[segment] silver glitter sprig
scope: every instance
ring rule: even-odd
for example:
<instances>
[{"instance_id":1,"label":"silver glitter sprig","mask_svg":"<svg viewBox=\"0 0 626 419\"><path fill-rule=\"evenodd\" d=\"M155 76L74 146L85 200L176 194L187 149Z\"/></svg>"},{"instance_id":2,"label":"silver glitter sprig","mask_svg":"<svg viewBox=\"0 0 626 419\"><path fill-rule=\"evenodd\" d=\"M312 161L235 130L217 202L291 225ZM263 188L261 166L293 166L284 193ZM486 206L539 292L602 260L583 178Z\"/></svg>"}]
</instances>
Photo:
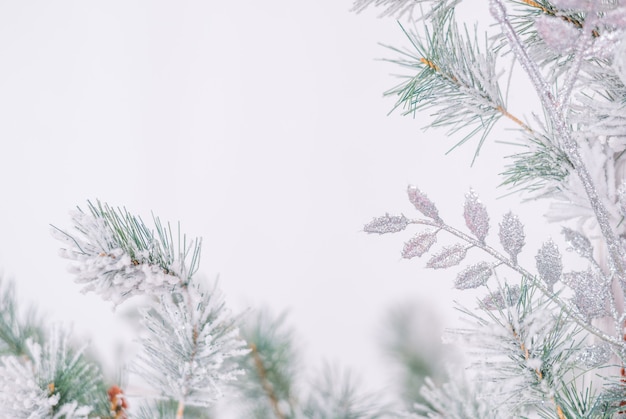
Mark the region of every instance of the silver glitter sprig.
<instances>
[{"instance_id":1,"label":"silver glitter sprig","mask_svg":"<svg viewBox=\"0 0 626 419\"><path fill-rule=\"evenodd\" d=\"M595 270L589 269L585 271L568 272L564 274L561 281L573 289L575 293L573 300L575 306L579 312L589 319L599 318L608 315L609 291L604 285L605 283L604 278Z\"/></svg>"},{"instance_id":2,"label":"silver glitter sprig","mask_svg":"<svg viewBox=\"0 0 626 419\"><path fill-rule=\"evenodd\" d=\"M482 244L484 242L489 230L489 218L485 206L479 201L478 196L473 190L471 190L466 196L466 200L464 206L464 216L466 224L469 229L478 239Z\"/></svg>"},{"instance_id":3,"label":"silver glitter sprig","mask_svg":"<svg viewBox=\"0 0 626 419\"><path fill-rule=\"evenodd\" d=\"M426 265L427 268L438 269L444 269L453 266L457 265L465 258L467 250L466 246L459 244L454 245L445 247L438 252L433 255L429 260Z\"/></svg>"},{"instance_id":4,"label":"silver glitter sprig","mask_svg":"<svg viewBox=\"0 0 626 419\"><path fill-rule=\"evenodd\" d=\"M553 291L554 284L560 279L563 269L561 255L556 244L550 239L542 245L536 256L536 266L540 277L546 284L549 290Z\"/></svg>"},{"instance_id":5,"label":"silver glitter sprig","mask_svg":"<svg viewBox=\"0 0 626 419\"><path fill-rule=\"evenodd\" d=\"M573 230L566 227L563 227L561 232L564 236L566 241L572 248L567 250L574 250L576 253L585 258L590 259L593 257L593 248L589 239L579 232Z\"/></svg>"},{"instance_id":6,"label":"silver glitter sprig","mask_svg":"<svg viewBox=\"0 0 626 419\"><path fill-rule=\"evenodd\" d=\"M612 354L611 348L608 344L603 343L597 344L590 345L582 349L578 354L576 358L577 362L589 368L597 368L605 364L609 361Z\"/></svg>"},{"instance_id":7,"label":"silver glitter sprig","mask_svg":"<svg viewBox=\"0 0 626 419\"><path fill-rule=\"evenodd\" d=\"M398 216L394 216L387 214L384 216L375 218L371 221L363 226L363 231L370 233L375 233L380 234L393 233L398 232L404 230L407 226L409 222L407 218L403 215Z\"/></svg>"},{"instance_id":8,"label":"silver glitter sprig","mask_svg":"<svg viewBox=\"0 0 626 419\"><path fill-rule=\"evenodd\" d=\"M410 185L407 190L410 202L414 205L417 210L427 217L432 219L438 222L442 222L437 209L433 202L422 192L418 188L414 186Z\"/></svg>"},{"instance_id":9,"label":"silver glitter sprig","mask_svg":"<svg viewBox=\"0 0 626 419\"><path fill-rule=\"evenodd\" d=\"M525 243L525 235L523 229L523 224L519 221L518 217L511 212L508 212L504 217L502 223L499 224L500 229L499 234L500 242L505 250L510 256L513 264L517 265L517 257L521 251Z\"/></svg>"},{"instance_id":10,"label":"silver glitter sprig","mask_svg":"<svg viewBox=\"0 0 626 419\"><path fill-rule=\"evenodd\" d=\"M458 274L454 283L454 287L461 290L466 289L472 289L484 285L492 275L493 269L491 264L486 262L481 262L469 266Z\"/></svg>"},{"instance_id":11,"label":"silver glitter sprig","mask_svg":"<svg viewBox=\"0 0 626 419\"><path fill-rule=\"evenodd\" d=\"M404 247L402 251L402 257L408 259L415 257L420 257L424 254L430 249L432 245L436 243L437 239L437 232L428 230L419 233L410 240L404 244Z\"/></svg>"}]
</instances>

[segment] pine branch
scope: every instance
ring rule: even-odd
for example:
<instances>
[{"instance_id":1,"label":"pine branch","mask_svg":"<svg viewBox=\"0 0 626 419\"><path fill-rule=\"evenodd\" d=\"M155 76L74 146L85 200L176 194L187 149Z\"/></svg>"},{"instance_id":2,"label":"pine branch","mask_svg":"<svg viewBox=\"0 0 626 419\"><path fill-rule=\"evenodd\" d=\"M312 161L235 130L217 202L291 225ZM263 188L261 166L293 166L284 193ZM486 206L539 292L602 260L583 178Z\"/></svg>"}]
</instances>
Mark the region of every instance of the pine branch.
<instances>
[{"instance_id":1,"label":"pine branch","mask_svg":"<svg viewBox=\"0 0 626 419\"><path fill-rule=\"evenodd\" d=\"M89 214L79 209L71 215L76 233L71 234L53 226L52 234L69 247L61 250L62 256L74 261L73 270L77 276L76 282L86 284L82 291L93 291L100 294L106 300L112 300L116 305L134 295L166 292L178 286L186 285L198 269L201 242L198 238L188 243L185 235L181 235L179 227L175 238L169 225L163 226L158 217L154 217L156 233L147 226L140 218L130 214L126 210L116 209L96 201L96 204L88 202Z\"/></svg>"},{"instance_id":2,"label":"pine branch","mask_svg":"<svg viewBox=\"0 0 626 419\"><path fill-rule=\"evenodd\" d=\"M267 371L264 366L263 362L254 343L250 344L252 358L253 358L256 369L264 391L269 399L272 409L277 419L284 419L284 416L281 411L279 406L279 402L278 398L274 392L272 385L269 382L267 376Z\"/></svg>"},{"instance_id":3,"label":"pine branch","mask_svg":"<svg viewBox=\"0 0 626 419\"><path fill-rule=\"evenodd\" d=\"M0 277L0 355L6 355L23 356L28 353L27 341L42 342L44 334L41 324L41 320L36 317L34 311L30 311L25 320L21 319L18 313L15 297L15 285L13 281L9 281Z\"/></svg>"},{"instance_id":4,"label":"pine branch","mask_svg":"<svg viewBox=\"0 0 626 419\"><path fill-rule=\"evenodd\" d=\"M83 418L93 415L108 417L107 399L99 368L86 360L82 353L83 349L74 349L69 341L69 336L58 328L54 328L43 344L28 340L26 353L20 356L11 355L0 358L0 408L7 417L27 417L58 418L64 417Z\"/></svg>"},{"instance_id":5,"label":"pine branch","mask_svg":"<svg viewBox=\"0 0 626 419\"><path fill-rule=\"evenodd\" d=\"M134 370L165 397L178 401L177 418L182 418L186 405L209 406L220 397L223 383L235 380L242 372L231 363L231 358L238 357L246 353L244 341L239 338L239 332L236 326L236 320L225 307L223 297L217 288L208 293L201 290L198 286L191 285L171 294L161 296L159 304L148 310L143 310L143 323L149 334L141 339L143 350L139 358L139 366Z\"/></svg>"},{"instance_id":6,"label":"pine branch","mask_svg":"<svg viewBox=\"0 0 626 419\"><path fill-rule=\"evenodd\" d=\"M411 21L415 18L413 13L415 8L424 4L432 3L430 11L422 14L421 19L426 19L435 14L454 8L461 0L444 0L440 1L426 0L356 0L353 5L352 11L359 13L371 6L378 7L384 7L385 9L380 15L380 17L393 16L399 19L406 15Z\"/></svg>"},{"instance_id":7,"label":"pine branch","mask_svg":"<svg viewBox=\"0 0 626 419\"><path fill-rule=\"evenodd\" d=\"M559 394L569 392L575 384L575 376L585 369L580 360L580 354L585 350L580 336L582 329L575 325L565 314L556 314L549 299L535 297L534 292L536 288L531 282L522 281L518 299L511 304L504 304L493 309L481 304L482 316L474 311L463 309L465 314L476 321L476 329L456 331L470 347L476 349L483 362L487 362L489 366L489 373L484 379L501 383L500 388L501 397L513 410L521 412L528 406L544 405L548 400L552 406L550 410L560 418L564 418L563 407ZM566 383L560 379L570 376Z\"/></svg>"},{"instance_id":8,"label":"pine branch","mask_svg":"<svg viewBox=\"0 0 626 419\"><path fill-rule=\"evenodd\" d=\"M402 51L392 47L388 47L405 57L390 61L417 72L414 76L406 77L405 81L384 94L399 97L394 108L403 107L405 115L414 114L419 110L435 108L433 127L448 127L451 134L473 125L475 126L453 149L464 143L473 136L482 133L474 158L475 159L488 133L500 117L505 116L526 130L533 130L507 110L499 88L495 57L490 51L489 45L486 45L484 54L478 47L477 33L472 38L466 27L463 35L458 29L454 20L452 10L433 16L433 22L425 26L426 31L425 39L402 28L411 43L413 51Z\"/></svg>"},{"instance_id":9,"label":"pine branch","mask_svg":"<svg viewBox=\"0 0 626 419\"><path fill-rule=\"evenodd\" d=\"M445 365L451 362L450 350L442 344L438 328L433 322L434 314L422 305L407 302L406 304L396 305L387 313L380 339L382 347L390 362L397 367L399 374L399 379L394 381L397 385L399 393L408 411L414 411L414 403L425 403L420 391L428 379L436 383L443 383L445 376Z\"/></svg>"},{"instance_id":10,"label":"pine branch","mask_svg":"<svg viewBox=\"0 0 626 419\"><path fill-rule=\"evenodd\" d=\"M387 408L381 405L372 394L359 393L356 383L348 372L342 374L338 369L326 365L322 373L322 377L315 382L303 410L304 417L311 419L339 418L344 419L376 419L388 417L389 413Z\"/></svg>"}]
</instances>

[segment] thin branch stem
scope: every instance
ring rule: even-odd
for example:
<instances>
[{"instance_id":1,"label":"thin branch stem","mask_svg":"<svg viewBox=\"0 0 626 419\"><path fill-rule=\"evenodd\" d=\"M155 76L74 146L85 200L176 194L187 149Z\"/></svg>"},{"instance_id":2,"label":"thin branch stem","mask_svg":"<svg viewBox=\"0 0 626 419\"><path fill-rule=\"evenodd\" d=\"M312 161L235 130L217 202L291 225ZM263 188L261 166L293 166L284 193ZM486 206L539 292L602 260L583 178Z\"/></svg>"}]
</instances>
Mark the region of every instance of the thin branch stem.
<instances>
[{"instance_id":1,"label":"thin branch stem","mask_svg":"<svg viewBox=\"0 0 626 419\"><path fill-rule=\"evenodd\" d=\"M262 387L268 397L273 410L275 415L277 419L285 419L285 418L279 407L279 402L278 398L275 393L272 386L269 382L267 378L267 372L256 346L254 343L250 343L251 352L261 383Z\"/></svg>"},{"instance_id":2,"label":"thin branch stem","mask_svg":"<svg viewBox=\"0 0 626 419\"><path fill-rule=\"evenodd\" d=\"M179 399L176 415L176 419L183 419L184 415L185 403L183 399L181 399L180 401Z\"/></svg>"}]
</instances>

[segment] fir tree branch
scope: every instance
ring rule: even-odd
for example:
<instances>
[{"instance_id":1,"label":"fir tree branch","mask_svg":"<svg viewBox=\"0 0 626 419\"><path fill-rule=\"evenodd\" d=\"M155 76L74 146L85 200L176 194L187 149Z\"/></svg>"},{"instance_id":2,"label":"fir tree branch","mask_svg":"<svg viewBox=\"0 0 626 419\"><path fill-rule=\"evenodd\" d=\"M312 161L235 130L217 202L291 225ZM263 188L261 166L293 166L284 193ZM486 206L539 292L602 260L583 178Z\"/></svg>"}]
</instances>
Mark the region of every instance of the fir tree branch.
<instances>
[{"instance_id":1,"label":"fir tree branch","mask_svg":"<svg viewBox=\"0 0 626 419\"><path fill-rule=\"evenodd\" d=\"M394 110L402 106L404 115L413 114L422 109L435 108L433 127L440 126L449 127L449 133L455 133L470 126L475 125L453 148L457 147L473 136L482 133L474 158L475 160L486 137L497 120L502 116L521 122L507 111L498 85L495 58L487 46L484 53L478 47L477 33L471 38L467 29L461 34L453 18L453 10L433 15L431 23L425 25L425 40L401 26L415 51L403 51L392 47L388 47L401 54L404 58L389 61L412 70L417 70L417 74L407 77L404 82L386 92L385 95L393 95L398 97Z\"/></svg>"},{"instance_id":2,"label":"fir tree branch","mask_svg":"<svg viewBox=\"0 0 626 419\"><path fill-rule=\"evenodd\" d=\"M20 319L15 298L15 285L13 281L8 281L0 276L0 355L9 355L22 356L27 355L28 351L27 342L30 341L41 343L44 335L43 328L39 319L37 319L35 313L31 310L25 320Z\"/></svg>"},{"instance_id":3,"label":"fir tree branch","mask_svg":"<svg viewBox=\"0 0 626 419\"><path fill-rule=\"evenodd\" d=\"M221 387L223 383L235 380L242 372L231 363L233 357L238 357L248 352L243 348L245 343L239 336L239 332L236 326L237 321L225 307L222 295L216 287L210 292L204 292L196 285L189 285L183 289L161 296L159 304L149 310L143 310L144 324L149 334L141 339L143 349L135 372L142 376L164 397L176 400L178 404L177 416L181 418L187 405L202 406L210 406L221 394Z\"/></svg>"},{"instance_id":4,"label":"fir tree branch","mask_svg":"<svg viewBox=\"0 0 626 419\"><path fill-rule=\"evenodd\" d=\"M188 243L186 236L181 234L179 226L175 240L170 225L163 226L158 217L153 217L156 232L150 229L141 219L121 209L96 201L96 204L88 202L89 214L79 209L71 215L77 233L73 235L53 226L52 234L69 247L61 250L61 255L75 262L73 269L77 276L76 282L87 284L83 290L99 293L104 300L110 300L118 304L134 295L164 292L188 283L199 267L201 240L196 239Z\"/></svg>"}]
</instances>

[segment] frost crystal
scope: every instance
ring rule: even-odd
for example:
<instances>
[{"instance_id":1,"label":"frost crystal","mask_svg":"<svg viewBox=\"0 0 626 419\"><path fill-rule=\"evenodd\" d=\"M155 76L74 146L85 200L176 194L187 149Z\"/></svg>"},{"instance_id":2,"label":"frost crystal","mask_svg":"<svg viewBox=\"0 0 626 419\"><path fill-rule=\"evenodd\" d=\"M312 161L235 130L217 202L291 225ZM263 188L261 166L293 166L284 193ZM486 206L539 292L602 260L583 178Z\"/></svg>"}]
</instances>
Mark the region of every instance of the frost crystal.
<instances>
[{"instance_id":1,"label":"frost crystal","mask_svg":"<svg viewBox=\"0 0 626 419\"><path fill-rule=\"evenodd\" d=\"M560 279L563 268L561 257L557 245L551 240L547 240L543 245L536 256L536 266L541 278L546 284L549 290L553 291L553 285Z\"/></svg>"},{"instance_id":2,"label":"frost crystal","mask_svg":"<svg viewBox=\"0 0 626 419\"><path fill-rule=\"evenodd\" d=\"M578 232L565 227L562 228L562 233L565 237L565 240L572 246L571 250L573 250L581 256L587 258L591 258L593 254L593 248L589 240L585 236Z\"/></svg>"},{"instance_id":3,"label":"frost crystal","mask_svg":"<svg viewBox=\"0 0 626 419\"><path fill-rule=\"evenodd\" d=\"M402 251L402 257L408 259L415 257L419 257L426 253L430 248L437 240L436 232L430 231L425 231L419 233L410 240L406 242Z\"/></svg>"},{"instance_id":4,"label":"frost crystal","mask_svg":"<svg viewBox=\"0 0 626 419\"><path fill-rule=\"evenodd\" d=\"M416 187L411 185L407 190L410 202L414 205L416 209L424 215L438 222L441 222L437 209L433 203L429 200L427 196L423 193Z\"/></svg>"},{"instance_id":5,"label":"frost crystal","mask_svg":"<svg viewBox=\"0 0 626 419\"><path fill-rule=\"evenodd\" d=\"M393 216L386 214L385 216L379 217L374 219L364 226L363 230L368 233L376 233L381 234L398 232L404 230L407 226L409 222L407 218L403 215L397 216Z\"/></svg>"},{"instance_id":6,"label":"frost crystal","mask_svg":"<svg viewBox=\"0 0 626 419\"><path fill-rule=\"evenodd\" d=\"M499 237L502 245L505 250L510 256L514 264L517 264L517 257L524 245L524 241L525 237L522 224L519 220L517 216L510 212L505 215L501 224L500 225Z\"/></svg>"},{"instance_id":7,"label":"frost crystal","mask_svg":"<svg viewBox=\"0 0 626 419\"><path fill-rule=\"evenodd\" d=\"M467 248L459 243L454 245L445 247L437 253L433 255L429 261L427 262L426 267L436 269L441 269L446 268L457 265L459 263L466 257Z\"/></svg>"},{"instance_id":8,"label":"frost crystal","mask_svg":"<svg viewBox=\"0 0 626 419\"><path fill-rule=\"evenodd\" d=\"M482 262L469 266L460 273L458 275L453 286L458 289L470 289L478 287L485 284L492 274L492 265L486 262Z\"/></svg>"},{"instance_id":9,"label":"frost crystal","mask_svg":"<svg viewBox=\"0 0 626 419\"><path fill-rule=\"evenodd\" d=\"M607 315L608 292L604 284L604 278L595 271L589 269L586 271L570 272L563 275L562 282L572 288L575 293L573 300L575 307L585 316L590 319L601 317Z\"/></svg>"},{"instance_id":10,"label":"frost crystal","mask_svg":"<svg viewBox=\"0 0 626 419\"><path fill-rule=\"evenodd\" d=\"M466 199L464 207L464 216L466 224L470 231L483 243L488 233L489 227L489 218L485 206L479 201L478 196L472 189L470 193L466 195Z\"/></svg>"}]
</instances>

